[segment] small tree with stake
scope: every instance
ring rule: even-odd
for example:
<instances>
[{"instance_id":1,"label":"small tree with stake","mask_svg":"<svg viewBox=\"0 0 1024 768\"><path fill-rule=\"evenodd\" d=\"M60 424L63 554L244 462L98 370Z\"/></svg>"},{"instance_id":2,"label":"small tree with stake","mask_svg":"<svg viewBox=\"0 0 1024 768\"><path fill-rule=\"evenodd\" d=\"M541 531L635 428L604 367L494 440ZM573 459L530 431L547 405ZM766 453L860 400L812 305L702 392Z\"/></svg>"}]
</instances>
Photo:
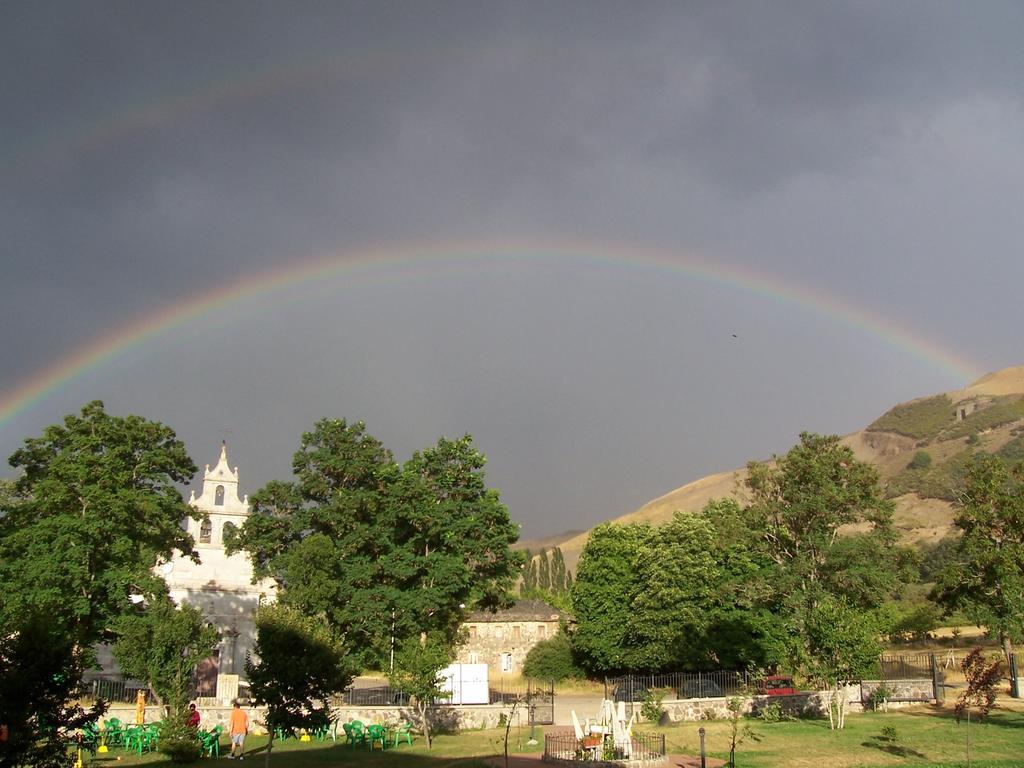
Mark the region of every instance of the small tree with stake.
<instances>
[{"instance_id":1,"label":"small tree with stake","mask_svg":"<svg viewBox=\"0 0 1024 768\"><path fill-rule=\"evenodd\" d=\"M984 719L995 705L996 697L996 690L1001 678L1001 664L999 660L988 662L985 658L980 647L975 647L965 658L961 666L967 682L967 688L960 694L955 705L955 715L958 723L973 705L979 713L980 718Z\"/></svg>"},{"instance_id":2,"label":"small tree with stake","mask_svg":"<svg viewBox=\"0 0 1024 768\"><path fill-rule=\"evenodd\" d=\"M312 730L328 726L331 721L329 698L347 689L354 676L354 665L342 645L319 618L307 616L292 608L282 605L261 606L256 620L257 636L253 656L248 657L245 665L253 701L267 707L265 725L269 734L265 763L269 767L275 731L293 732L301 728Z\"/></svg>"},{"instance_id":3,"label":"small tree with stake","mask_svg":"<svg viewBox=\"0 0 1024 768\"><path fill-rule=\"evenodd\" d=\"M410 696L414 705L428 748L432 747L428 716L429 707L435 700L448 697L450 693L442 689L443 678L440 677L440 671L451 663L454 657L453 646L442 636L423 633L420 638L408 638L396 652L395 667L389 677L390 686L401 690Z\"/></svg>"}]
</instances>

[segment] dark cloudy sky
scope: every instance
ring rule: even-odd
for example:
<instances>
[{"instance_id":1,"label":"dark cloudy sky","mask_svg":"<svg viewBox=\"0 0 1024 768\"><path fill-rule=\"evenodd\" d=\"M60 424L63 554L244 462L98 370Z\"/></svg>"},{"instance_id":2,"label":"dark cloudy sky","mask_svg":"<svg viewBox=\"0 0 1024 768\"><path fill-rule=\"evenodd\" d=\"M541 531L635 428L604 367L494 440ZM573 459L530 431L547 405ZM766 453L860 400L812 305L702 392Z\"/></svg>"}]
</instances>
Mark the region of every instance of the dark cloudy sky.
<instances>
[{"instance_id":1,"label":"dark cloudy sky","mask_svg":"<svg viewBox=\"0 0 1024 768\"><path fill-rule=\"evenodd\" d=\"M224 428L247 491L286 476L301 432L322 416L360 419L403 460L440 436L471 433L489 458L489 476L528 537L593 525L694 479L788 449L802 429L842 433L860 428L898 401L959 387L983 372L1021 363L1024 191L1024 6L1016 2L288 2L13 2L0 7L0 404L0 451L8 456L22 440L93 398L173 425L199 465L214 461ZM197 296L301 266L320 256L359 266L256 295L172 324L51 388L42 372ZM359 254L400 252L405 261L369 263ZM740 276L722 281L698 277L696 264L713 274Z\"/></svg>"}]
</instances>

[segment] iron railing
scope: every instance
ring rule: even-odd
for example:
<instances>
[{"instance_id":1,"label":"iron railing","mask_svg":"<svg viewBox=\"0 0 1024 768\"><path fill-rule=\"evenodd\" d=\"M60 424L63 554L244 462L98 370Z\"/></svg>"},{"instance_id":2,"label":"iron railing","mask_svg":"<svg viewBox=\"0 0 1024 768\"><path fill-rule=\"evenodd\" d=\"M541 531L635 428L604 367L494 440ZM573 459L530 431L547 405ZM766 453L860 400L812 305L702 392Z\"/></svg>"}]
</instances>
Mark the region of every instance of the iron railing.
<instances>
[{"instance_id":1,"label":"iron railing","mask_svg":"<svg viewBox=\"0 0 1024 768\"><path fill-rule=\"evenodd\" d=\"M90 686L91 695L93 699L102 699L109 702L124 703L136 703L139 690L146 692L147 702L154 702L154 696L147 686L137 681L122 679L98 678L91 681Z\"/></svg>"},{"instance_id":2,"label":"iron railing","mask_svg":"<svg viewBox=\"0 0 1024 768\"><path fill-rule=\"evenodd\" d=\"M657 760L665 757L666 753L665 735L651 733L633 734L627 743L619 743L610 735L590 735L578 740L572 733L545 734L544 757L550 759L587 761L600 760Z\"/></svg>"},{"instance_id":3,"label":"iron railing","mask_svg":"<svg viewBox=\"0 0 1024 768\"><path fill-rule=\"evenodd\" d=\"M749 674L744 671L717 670L706 672L685 672L648 675L628 675L605 679L605 698L616 701L633 702L640 702L655 694L664 694L669 698L689 699L722 697L736 695L750 688L753 681Z\"/></svg>"}]
</instances>

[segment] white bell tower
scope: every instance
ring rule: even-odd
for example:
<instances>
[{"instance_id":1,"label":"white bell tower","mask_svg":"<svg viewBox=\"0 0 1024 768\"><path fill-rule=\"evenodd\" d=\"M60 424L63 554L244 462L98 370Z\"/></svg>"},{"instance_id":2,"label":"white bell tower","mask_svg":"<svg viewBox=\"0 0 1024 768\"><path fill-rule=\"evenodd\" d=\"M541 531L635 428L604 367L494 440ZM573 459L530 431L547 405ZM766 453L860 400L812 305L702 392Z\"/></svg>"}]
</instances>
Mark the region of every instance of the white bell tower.
<instances>
[{"instance_id":1,"label":"white bell tower","mask_svg":"<svg viewBox=\"0 0 1024 768\"><path fill-rule=\"evenodd\" d=\"M188 503L205 516L200 522L187 517L183 525L192 536L200 562L176 555L171 561L157 567L167 582L171 597L178 603L187 603L199 609L209 622L222 633L218 654L200 665L201 690L206 679L210 691L201 691L200 696L213 696L215 688L218 697L227 698L237 694L223 692L237 689L237 676L244 673L245 653L252 648L255 638L254 616L259 604L276 600L275 582L268 579L252 584L253 570L248 553L238 552L228 556L225 551L224 532L227 526L241 527L250 514L248 496L239 496L239 470L229 467L226 444L222 443L219 460L213 468L205 466L201 495L191 492Z\"/></svg>"}]
</instances>

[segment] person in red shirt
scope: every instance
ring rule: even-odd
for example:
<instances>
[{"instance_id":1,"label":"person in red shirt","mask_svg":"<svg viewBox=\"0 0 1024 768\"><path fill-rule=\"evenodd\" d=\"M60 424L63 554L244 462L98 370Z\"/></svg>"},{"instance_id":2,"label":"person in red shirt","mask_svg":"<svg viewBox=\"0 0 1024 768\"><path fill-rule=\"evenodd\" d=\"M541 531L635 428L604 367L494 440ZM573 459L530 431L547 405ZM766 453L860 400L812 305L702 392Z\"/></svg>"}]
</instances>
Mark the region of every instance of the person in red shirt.
<instances>
[{"instance_id":1,"label":"person in red shirt","mask_svg":"<svg viewBox=\"0 0 1024 768\"><path fill-rule=\"evenodd\" d=\"M189 713L186 722L187 726L194 729L198 729L201 717L199 712L197 710L195 702L189 705Z\"/></svg>"}]
</instances>

